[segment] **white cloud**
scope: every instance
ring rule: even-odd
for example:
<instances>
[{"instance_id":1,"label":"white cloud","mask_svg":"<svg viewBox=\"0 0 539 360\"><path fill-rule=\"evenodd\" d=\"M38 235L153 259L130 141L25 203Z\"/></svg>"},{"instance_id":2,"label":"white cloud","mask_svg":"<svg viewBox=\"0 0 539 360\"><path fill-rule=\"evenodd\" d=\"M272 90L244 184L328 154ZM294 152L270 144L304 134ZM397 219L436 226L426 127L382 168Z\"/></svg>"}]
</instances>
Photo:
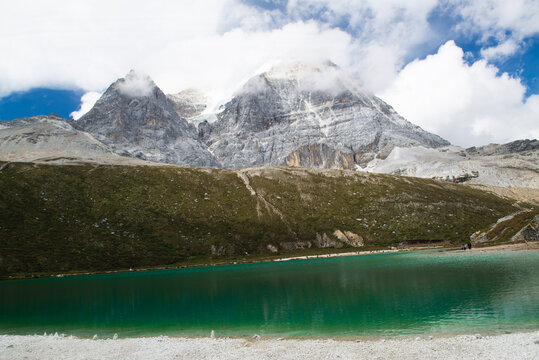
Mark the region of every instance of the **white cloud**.
<instances>
[{"instance_id":1,"label":"white cloud","mask_svg":"<svg viewBox=\"0 0 539 360\"><path fill-rule=\"evenodd\" d=\"M148 55L157 52L168 44L206 36L213 36L219 33L220 29L227 26L225 14L235 10L235 0L178 1L157 0L149 2L140 0L95 0L91 1L67 0L34 1L30 0L10 1L0 0L0 46L2 53L0 60L0 96L37 86L75 88L80 88L91 91L100 91L132 68L140 69L152 75L161 71L161 66L169 67L175 59L163 59L158 63L147 63ZM176 57L189 57L189 48L176 53ZM207 52L207 57L213 57L217 55Z\"/></svg>"},{"instance_id":2,"label":"white cloud","mask_svg":"<svg viewBox=\"0 0 539 360\"><path fill-rule=\"evenodd\" d=\"M496 37L500 39L506 36L505 32L508 30L514 33L513 36L520 39L537 34L539 31L539 2L535 0L452 0L448 1L463 19L459 26L462 30L475 31L482 33L485 39L492 36Z\"/></svg>"},{"instance_id":3,"label":"white cloud","mask_svg":"<svg viewBox=\"0 0 539 360\"><path fill-rule=\"evenodd\" d=\"M195 38L169 44L147 58L148 64L160 64L160 71L151 73L155 81L167 94L191 87L199 88L207 94L209 99L213 99L216 104L225 100L242 84L249 78L263 69L268 70L268 65L284 61L308 60L313 62L322 61L328 58L337 64L345 66L349 65L353 49L350 35L338 29L324 29L314 22L299 22L284 25L282 28L265 31L253 32L238 29L219 35Z\"/></svg>"},{"instance_id":4,"label":"white cloud","mask_svg":"<svg viewBox=\"0 0 539 360\"><path fill-rule=\"evenodd\" d=\"M120 93L130 97L145 97L151 94L152 91L155 86L155 84L152 80L148 75L137 72L131 70L122 80L117 83L117 87Z\"/></svg>"},{"instance_id":5,"label":"white cloud","mask_svg":"<svg viewBox=\"0 0 539 360\"><path fill-rule=\"evenodd\" d=\"M394 80L403 64L402 65L403 50L396 46L383 46L376 44L372 44L358 49L358 54L356 55L357 61L353 69L364 87L370 91L375 93L386 89Z\"/></svg>"},{"instance_id":6,"label":"white cloud","mask_svg":"<svg viewBox=\"0 0 539 360\"><path fill-rule=\"evenodd\" d=\"M389 85L403 65L404 57L409 56L415 45L427 42L431 34L429 30L428 15L437 6L438 0L366 0L362 1L350 0L289 0L287 8L291 16L298 18L313 16L320 17L320 21L333 26L340 26L346 23L354 34L353 51L352 57L349 62L351 69L367 89L374 92L382 90Z\"/></svg>"},{"instance_id":7,"label":"white cloud","mask_svg":"<svg viewBox=\"0 0 539 360\"><path fill-rule=\"evenodd\" d=\"M539 34L539 1L535 0L445 0L451 6L454 13L461 17L461 21L456 25L456 29L464 34L473 33L480 35L482 44L486 44L494 39L499 44L482 50L482 55L488 60L495 60L512 55L519 50L524 39Z\"/></svg>"},{"instance_id":8,"label":"white cloud","mask_svg":"<svg viewBox=\"0 0 539 360\"><path fill-rule=\"evenodd\" d=\"M422 60L416 60L406 66L399 74L391 87L379 95L383 99L394 106L396 110L411 121L427 130L438 134L457 145L466 146L478 145L493 142L505 142L517 139L539 137L539 96L535 95L525 100L526 89L519 79L510 77L506 73L499 75L497 68L482 60L469 65L463 59L464 53L452 40L441 46L436 54L428 56Z\"/></svg>"},{"instance_id":9,"label":"white cloud","mask_svg":"<svg viewBox=\"0 0 539 360\"><path fill-rule=\"evenodd\" d=\"M242 86L236 94L251 93L259 93L269 90L266 78L271 79L291 80L297 83L299 90L304 91L321 91L329 93L336 96L344 91L357 87L357 81L355 81L353 76L341 68L330 62L321 62L311 63L303 61L299 62L288 62L270 63L258 70L265 73L264 76L257 76L252 78Z\"/></svg>"},{"instance_id":10,"label":"white cloud","mask_svg":"<svg viewBox=\"0 0 539 360\"><path fill-rule=\"evenodd\" d=\"M140 0L96 0L91 2L76 0L52 0L41 2L28 0L12 1L0 0L2 7L0 14L0 47L5 55L0 58L0 96L38 86L80 88L90 91L101 91L113 81L126 73L127 69L136 68L150 74L165 91L175 91L200 84L203 88L222 93L223 83L228 83L227 87L234 87L267 61L301 58L307 60L330 59L340 65L350 67L371 90L378 90L386 86L402 65L402 58L409 47L425 40L428 28L427 15L436 4L436 0L333 1L323 0L290 0L287 15L276 10L268 12L245 5L239 0L176 1L158 0L150 3ZM303 21L300 13L309 5L315 8L328 7L328 21ZM358 37L354 40L348 33L334 28L339 19L348 17L352 28L357 30ZM384 74L374 78L373 73Z\"/></svg>"},{"instance_id":11,"label":"white cloud","mask_svg":"<svg viewBox=\"0 0 539 360\"><path fill-rule=\"evenodd\" d=\"M520 48L523 39L539 32L539 2L535 0L387 0L288 0L285 13L278 10L266 11L247 5L241 0L156 0L151 2L140 0L46 0L0 0L0 97L34 87L77 88L90 92L102 92L108 85L134 68L148 74L166 94L193 87L201 89L215 105L225 100L252 75L278 62L300 60L314 62L329 59L354 74L368 91L388 95L387 99L410 118L458 143L458 137L451 134L451 116L464 116L475 121L465 142L497 138L486 134L493 131L512 134L498 125L500 117L529 119L537 99L523 100L524 88L518 79L497 75L495 69L480 61L470 66L463 64L461 55L444 47L433 57L413 62L400 71L418 46L434 41L428 18L434 9L447 8L463 20L456 27L459 34L484 33L483 44L492 44L490 37L495 37L497 44L482 50L483 58L490 61L509 56ZM426 91L430 78L445 81L446 85L432 94ZM503 93L498 103L486 108L488 97L498 90ZM427 117L436 112L436 105L449 115ZM79 116L90 101L82 99L81 110L72 114ZM424 96L423 104L408 95L414 93ZM436 64L444 61L453 68L446 70ZM488 119L492 119L493 127L483 126ZM467 99L473 99L477 105L470 105ZM409 98L410 104L398 103Z\"/></svg>"},{"instance_id":12,"label":"white cloud","mask_svg":"<svg viewBox=\"0 0 539 360\"><path fill-rule=\"evenodd\" d=\"M482 49L481 52L482 57L490 61L496 60L503 59L515 53L520 47L514 39L509 39L495 46L490 47Z\"/></svg>"},{"instance_id":13,"label":"white cloud","mask_svg":"<svg viewBox=\"0 0 539 360\"><path fill-rule=\"evenodd\" d=\"M173 93L193 86L209 93L209 98L222 99L228 95L265 63L280 60L306 59L314 61L328 58L341 65L349 65L351 57L351 37L346 32L322 26L313 21L297 21L275 28L271 26L276 14L269 14L241 4L239 0L178 1L96 0L91 2L72 0L52 0L45 2L23 0L15 2L0 0L2 8L0 12L0 46L3 55L0 59L0 96L38 86L47 87L81 88L87 91L103 91L108 85L134 68L150 75L166 93Z\"/></svg>"},{"instance_id":14,"label":"white cloud","mask_svg":"<svg viewBox=\"0 0 539 360\"><path fill-rule=\"evenodd\" d=\"M89 111L91 110L91 109L101 96L103 94L96 92L86 92L81 98L81 104L78 110L71 113L70 114L71 117L75 120L77 120Z\"/></svg>"},{"instance_id":15,"label":"white cloud","mask_svg":"<svg viewBox=\"0 0 539 360\"><path fill-rule=\"evenodd\" d=\"M353 0L290 0L287 6L288 12L299 18L314 15L318 16L321 20L334 25L348 24L353 29L358 30L358 37L365 40L386 43L396 40L401 40L408 44L420 42L426 37L425 30L429 28L427 17L437 4L438 0L365 0L361 1Z\"/></svg>"}]
</instances>

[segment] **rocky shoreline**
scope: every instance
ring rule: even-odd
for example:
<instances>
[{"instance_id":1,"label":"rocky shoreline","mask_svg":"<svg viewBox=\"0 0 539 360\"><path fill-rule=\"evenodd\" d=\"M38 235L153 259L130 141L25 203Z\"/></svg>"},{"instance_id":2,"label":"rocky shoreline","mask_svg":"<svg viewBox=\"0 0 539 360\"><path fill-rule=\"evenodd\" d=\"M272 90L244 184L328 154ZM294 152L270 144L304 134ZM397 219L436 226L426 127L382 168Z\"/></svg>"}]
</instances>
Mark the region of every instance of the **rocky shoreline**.
<instances>
[{"instance_id":1,"label":"rocky shoreline","mask_svg":"<svg viewBox=\"0 0 539 360\"><path fill-rule=\"evenodd\" d=\"M537 359L539 352L539 330L535 331L487 336L476 335L430 336L402 338L342 340L326 339L270 339L256 337L252 338L203 338L169 337L165 336L117 339L83 339L74 337L50 336L30 336L0 335L0 359L166 359L338 359L357 359L361 358L380 359L453 359L457 360L472 359Z\"/></svg>"}]
</instances>

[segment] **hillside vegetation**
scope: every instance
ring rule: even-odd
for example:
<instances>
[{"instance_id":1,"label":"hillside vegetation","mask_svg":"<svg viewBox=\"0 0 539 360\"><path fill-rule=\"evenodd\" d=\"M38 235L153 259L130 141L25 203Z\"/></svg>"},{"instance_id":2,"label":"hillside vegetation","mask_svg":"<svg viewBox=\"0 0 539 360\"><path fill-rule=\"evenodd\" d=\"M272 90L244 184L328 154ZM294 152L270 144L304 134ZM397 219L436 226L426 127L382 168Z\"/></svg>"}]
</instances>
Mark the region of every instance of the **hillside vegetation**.
<instances>
[{"instance_id":1,"label":"hillside vegetation","mask_svg":"<svg viewBox=\"0 0 539 360\"><path fill-rule=\"evenodd\" d=\"M510 201L470 187L424 179L359 173L347 171L288 168L267 168L238 171L197 169L172 166L131 166L87 164L59 165L24 163L0 163L0 275L45 272L66 272L78 270L104 270L186 263L195 259L242 258L294 252L317 248L383 247L414 239L441 239L456 243L468 241L470 235L495 223L497 219L517 211Z\"/></svg>"}]
</instances>

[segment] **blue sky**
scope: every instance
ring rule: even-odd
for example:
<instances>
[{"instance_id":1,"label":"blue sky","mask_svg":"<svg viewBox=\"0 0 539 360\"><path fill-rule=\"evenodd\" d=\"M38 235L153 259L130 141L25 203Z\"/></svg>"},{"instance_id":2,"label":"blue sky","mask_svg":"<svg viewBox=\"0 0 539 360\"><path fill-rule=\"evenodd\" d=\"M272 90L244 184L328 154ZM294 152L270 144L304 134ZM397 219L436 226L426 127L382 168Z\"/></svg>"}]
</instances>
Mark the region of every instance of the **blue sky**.
<instances>
[{"instance_id":1,"label":"blue sky","mask_svg":"<svg viewBox=\"0 0 539 360\"><path fill-rule=\"evenodd\" d=\"M43 88L34 88L30 90L22 92L16 92L0 99L0 120L11 120L17 118L38 115L47 115L53 113L68 119L72 112L79 108L82 96L85 91L69 89L62 90Z\"/></svg>"},{"instance_id":2,"label":"blue sky","mask_svg":"<svg viewBox=\"0 0 539 360\"><path fill-rule=\"evenodd\" d=\"M25 0L15 2L0 0L0 47L4 50L0 62L0 119L7 120L19 117L53 113L66 117L82 107L76 118L89 109L108 85L132 69L148 73L165 92L172 93L194 86L206 93L212 106L222 103L249 77L277 63L297 60L317 62L328 59L346 69L364 88L385 100L410 121L442 136L458 145L467 146L539 136L539 0L317 0L227 0L187 1L157 0L151 3L140 0L48 0L40 2Z\"/></svg>"}]
</instances>

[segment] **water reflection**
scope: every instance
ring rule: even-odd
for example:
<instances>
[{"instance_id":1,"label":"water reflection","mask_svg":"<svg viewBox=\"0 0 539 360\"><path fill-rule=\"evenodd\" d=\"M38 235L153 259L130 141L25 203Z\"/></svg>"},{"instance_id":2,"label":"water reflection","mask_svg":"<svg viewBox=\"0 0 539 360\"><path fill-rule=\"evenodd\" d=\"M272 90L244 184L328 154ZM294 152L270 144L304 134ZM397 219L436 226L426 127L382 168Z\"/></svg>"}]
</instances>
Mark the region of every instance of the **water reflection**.
<instances>
[{"instance_id":1,"label":"water reflection","mask_svg":"<svg viewBox=\"0 0 539 360\"><path fill-rule=\"evenodd\" d=\"M51 331L85 334L119 332L132 335L168 333L205 333L212 329L226 334L250 334L254 332L305 335L400 334L430 332L458 332L464 329L479 329L534 328L539 322L539 252L500 254L444 254L422 253L392 254L277 263L250 264L200 269L189 269L22 281L0 282L0 329L5 333L27 333Z\"/></svg>"}]
</instances>

